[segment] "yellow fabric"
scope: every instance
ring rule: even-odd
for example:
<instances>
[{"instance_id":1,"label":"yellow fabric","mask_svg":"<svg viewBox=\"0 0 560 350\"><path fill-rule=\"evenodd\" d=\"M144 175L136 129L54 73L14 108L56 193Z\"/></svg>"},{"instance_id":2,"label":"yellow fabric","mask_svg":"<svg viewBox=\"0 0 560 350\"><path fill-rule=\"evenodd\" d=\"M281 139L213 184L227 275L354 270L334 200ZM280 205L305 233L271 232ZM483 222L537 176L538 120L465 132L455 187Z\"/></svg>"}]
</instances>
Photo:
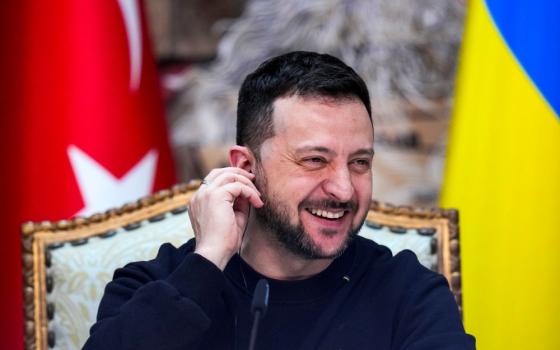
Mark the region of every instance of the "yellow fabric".
<instances>
[{"instance_id":1,"label":"yellow fabric","mask_svg":"<svg viewBox=\"0 0 560 350\"><path fill-rule=\"evenodd\" d=\"M467 331L476 336L479 349L560 350L560 255L558 251L560 244L560 121L524 72L498 33L482 0L471 0L469 4L466 30L461 55L445 177L441 206L458 208L461 215L461 235L464 321Z\"/></svg>"}]
</instances>

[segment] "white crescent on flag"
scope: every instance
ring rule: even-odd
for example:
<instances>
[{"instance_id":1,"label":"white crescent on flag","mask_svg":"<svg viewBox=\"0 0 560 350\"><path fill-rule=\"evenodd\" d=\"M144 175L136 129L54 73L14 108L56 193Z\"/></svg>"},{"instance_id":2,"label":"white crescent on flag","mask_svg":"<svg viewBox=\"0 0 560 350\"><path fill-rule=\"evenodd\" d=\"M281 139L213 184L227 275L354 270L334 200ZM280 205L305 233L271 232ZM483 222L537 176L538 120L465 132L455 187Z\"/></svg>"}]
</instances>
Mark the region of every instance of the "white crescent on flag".
<instances>
[{"instance_id":1,"label":"white crescent on flag","mask_svg":"<svg viewBox=\"0 0 560 350\"><path fill-rule=\"evenodd\" d=\"M130 83L129 85L130 89L134 91L138 89L141 80L142 68L142 32L140 14L137 0L118 0L119 5L122 13L128 40L130 68Z\"/></svg>"}]
</instances>

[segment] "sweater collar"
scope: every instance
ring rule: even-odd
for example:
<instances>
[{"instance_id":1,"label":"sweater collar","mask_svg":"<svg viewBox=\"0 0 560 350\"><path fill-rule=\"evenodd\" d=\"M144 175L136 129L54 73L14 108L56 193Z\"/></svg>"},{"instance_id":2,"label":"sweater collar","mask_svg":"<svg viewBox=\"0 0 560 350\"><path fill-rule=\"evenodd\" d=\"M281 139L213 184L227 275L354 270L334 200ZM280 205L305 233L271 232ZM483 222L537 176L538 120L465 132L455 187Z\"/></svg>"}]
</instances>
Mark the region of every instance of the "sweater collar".
<instances>
[{"instance_id":1,"label":"sweater collar","mask_svg":"<svg viewBox=\"0 0 560 350\"><path fill-rule=\"evenodd\" d=\"M271 279L257 272L238 255L234 255L226 267L225 273L229 280L243 293L250 296L253 292L258 281L263 278L268 281L270 288L269 301L272 303L290 303L307 302L321 297L330 293L348 282L350 277L350 272L354 263L355 255L355 238L349 245L342 255L334 260L326 269L319 273L306 279L290 281Z\"/></svg>"}]
</instances>

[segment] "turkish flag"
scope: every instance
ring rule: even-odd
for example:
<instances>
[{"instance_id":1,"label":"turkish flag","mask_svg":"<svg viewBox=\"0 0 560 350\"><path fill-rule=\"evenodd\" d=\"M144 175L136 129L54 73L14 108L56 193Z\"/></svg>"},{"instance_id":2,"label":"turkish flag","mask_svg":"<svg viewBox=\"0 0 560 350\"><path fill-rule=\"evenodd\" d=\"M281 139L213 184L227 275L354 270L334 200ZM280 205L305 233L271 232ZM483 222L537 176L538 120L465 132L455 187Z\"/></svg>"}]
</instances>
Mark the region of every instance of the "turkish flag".
<instances>
[{"instance_id":1,"label":"turkish flag","mask_svg":"<svg viewBox=\"0 0 560 350\"><path fill-rule=\"evenodd\" d=\"M1 187L2 219L0 266L2 279L0 329L3 349L23 348L23 316L21 283L20 226L24 221L59 220L78 215L87 215L128 202L173 184L175 177L157 75L148 37L141 1L133 0L93 0L35 1L29 0L20 5L10 5L12 11L2 11L3 34L13 46L2 50L3 98L7 98L0 131L3 158Z\"/></svg>"}]
</instances>

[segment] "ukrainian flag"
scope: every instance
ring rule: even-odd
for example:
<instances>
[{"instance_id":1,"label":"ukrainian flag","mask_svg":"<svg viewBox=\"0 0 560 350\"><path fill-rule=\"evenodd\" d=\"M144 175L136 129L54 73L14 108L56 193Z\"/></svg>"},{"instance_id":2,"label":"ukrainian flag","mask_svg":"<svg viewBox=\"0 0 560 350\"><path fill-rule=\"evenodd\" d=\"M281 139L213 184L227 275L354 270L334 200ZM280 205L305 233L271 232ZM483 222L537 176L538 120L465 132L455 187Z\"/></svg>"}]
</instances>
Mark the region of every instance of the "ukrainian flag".
<instances>
[{"instance_id":1,"label":"ukrainian flag","mask_svg":"<svg viewBox=\"0 0 560 350\"><path fill-rule=\"evenodd\" d=\"M560 350L560 0L471 0L468 4L467 21L460 61L441 206L458 208L461 216L461 231L464 319L467 331L476 336L479 349Z\"/></svg>"}]
</instances>

